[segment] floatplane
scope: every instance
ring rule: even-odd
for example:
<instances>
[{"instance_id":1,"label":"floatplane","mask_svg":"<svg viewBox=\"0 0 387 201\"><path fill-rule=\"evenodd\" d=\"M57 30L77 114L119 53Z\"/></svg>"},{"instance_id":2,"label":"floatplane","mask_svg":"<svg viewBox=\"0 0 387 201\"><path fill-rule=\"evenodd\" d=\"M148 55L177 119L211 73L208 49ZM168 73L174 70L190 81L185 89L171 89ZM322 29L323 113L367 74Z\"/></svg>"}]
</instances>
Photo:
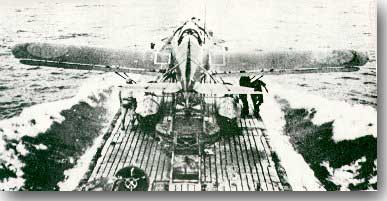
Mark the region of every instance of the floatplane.
<instances>
[{"instance_id":1,"label":"floatplane","mask_svg":"<svg viewBox=\"0 0 387 201\"><path fill-rule=\"evenodd\" d=\"M22 64L70 69L91 70L113 72L125 79L129 78L131 73L155 75L155 81L144 83L134 83L123 86L124 90L140 91L144 92L143 101L139 102L136 111L138 117L135 125L127 126L114 123L85 183L102 183L101 178L113 178L112 185L106 184L102 185L104 190L239 190L280 190L284 189L271 158L270 146L264 136L264 129L256 117L240 118L240 108L237 96L241 94L257 94L262 93L251 88L230 84L223 81L224 76L257 74L272 75L309 73L352 72L357 70L368 61L367 54L351 50L336 50L324 52L300 51L264 52L254 51L234 51L226 46L222 41L215 39L212 32L207 30L194 17L175 30L171 36L162 40L159 46L152 42L147 49L126 49L122 50L91 47L42 43L25 43L16 45L12 49L13 54ZM132 127L121 131L120 126ZM92 190L86 187L82 190Z\"/></svg>"}]
</instances>

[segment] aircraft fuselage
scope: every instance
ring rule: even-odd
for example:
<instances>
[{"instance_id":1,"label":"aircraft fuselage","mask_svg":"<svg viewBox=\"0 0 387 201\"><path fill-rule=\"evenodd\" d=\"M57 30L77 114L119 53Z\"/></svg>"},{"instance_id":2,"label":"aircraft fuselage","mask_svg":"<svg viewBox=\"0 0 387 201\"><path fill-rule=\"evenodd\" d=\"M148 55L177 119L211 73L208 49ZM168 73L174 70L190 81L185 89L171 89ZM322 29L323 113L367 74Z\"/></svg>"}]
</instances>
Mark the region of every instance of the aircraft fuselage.
<instances>
[{"instance_id":1,"label":"aircraft fuselage","mask_svg":"<svg viewBox=\"0 0 387 201\"><path fill-rule=\"evenodd\" d=\"M208 42L210 39L207 34L205 30L192 20L193 21L188 21L182 26L177 29L171 39L172 55L174 61L177 66L177 79L181 82L183 91L188 92L192 91L194 86L195 82L199 82L205 72L209 68L208 59Z\"/></svg>"}]
</instances>

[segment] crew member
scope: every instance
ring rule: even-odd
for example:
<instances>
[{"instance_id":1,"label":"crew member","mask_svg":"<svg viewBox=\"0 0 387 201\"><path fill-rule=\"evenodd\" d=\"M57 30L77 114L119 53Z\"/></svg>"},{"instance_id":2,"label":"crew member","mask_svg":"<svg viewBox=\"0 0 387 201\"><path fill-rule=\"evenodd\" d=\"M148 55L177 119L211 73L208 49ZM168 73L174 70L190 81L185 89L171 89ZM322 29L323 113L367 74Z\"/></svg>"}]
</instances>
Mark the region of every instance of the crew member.
<instances>
[{"instance_id":1,"label":"crew member","mask_svg":"<svg viewBox=\"0 0 387 201\"><path fill-rule=\"evenodd\" d=\"M264 87L265 91L268 92L268 90L266 87L266 83L265 83L261 80L260 80L263 76L264 75L258 76L251 75L249 76L241 76L240 80L239 81L240 86L254 88L254 91L262 92L262 87ZM263 102L263 95L262 93L260 94L252 94L251 97L253 104L253 106L254 116L258 117L259 115L260 110L260 106ZM246 94L241 94L240 97L242 101L243 106L242 111L242 116L245 116L249 114L249 110L247 96Z\"/></svg>"},{"instance_id":2,"label":"crew member","mask_svg":"<svg viewBox=\"0 0 387 201\"><path fill-rule=\"evenodd\" d=\"M125 130L125 120L128 113L129 112L131 113L129 113L131 120L130 122L133 126L135 119L135 111L137 107L137 101L133 94L133 92L134 91L122 88L121 89L119 92L119 97L121 108L121 113L123 114L122 121L122 125L121 129L124 130ZM125 82L128 84L132 84L136 83L131 79L129 79Z\"/></svg>"}]
</instances>

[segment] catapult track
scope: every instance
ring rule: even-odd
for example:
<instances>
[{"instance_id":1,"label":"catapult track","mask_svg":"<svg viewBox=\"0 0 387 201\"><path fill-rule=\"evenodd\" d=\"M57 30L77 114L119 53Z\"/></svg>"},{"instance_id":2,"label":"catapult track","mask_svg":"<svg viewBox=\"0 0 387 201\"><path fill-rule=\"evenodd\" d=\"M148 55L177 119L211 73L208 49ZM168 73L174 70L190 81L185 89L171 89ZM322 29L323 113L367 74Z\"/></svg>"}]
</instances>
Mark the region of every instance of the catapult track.
<instances>
[{"instance_id":1,"label":"catapult track","mask_svg":"<svg viewBox=\"0 0 387 201\"><path fill-rule=\"evenodd\" d=\"M256 118L242 118L238 123L238 127L242 131L241 135L228 136L220 138L217 142L207 147L212 152L200 154L200 182L172 182L171 175L171 156L162 147L158 141L154 139L154 135L150 135L140 130L137 124L133 126L127 125L121 125L119 118L112 127L111 132L107 133L108 137L104 144L100 155L92 169L90 175L87 179L89 182L102 177L113 177L117 171L124 167L134 165L144 170L149 178L151 191L264 191L279 191L284 190L283 186L280 181L271 154L271 149L265 136L265 128L263 122ZM209 111L209 118L214 118L214 111ZM125 130L121 130L121 126L125 126ZM206 107L210 110L213 107Z\"/></svg>"}]
</instances>

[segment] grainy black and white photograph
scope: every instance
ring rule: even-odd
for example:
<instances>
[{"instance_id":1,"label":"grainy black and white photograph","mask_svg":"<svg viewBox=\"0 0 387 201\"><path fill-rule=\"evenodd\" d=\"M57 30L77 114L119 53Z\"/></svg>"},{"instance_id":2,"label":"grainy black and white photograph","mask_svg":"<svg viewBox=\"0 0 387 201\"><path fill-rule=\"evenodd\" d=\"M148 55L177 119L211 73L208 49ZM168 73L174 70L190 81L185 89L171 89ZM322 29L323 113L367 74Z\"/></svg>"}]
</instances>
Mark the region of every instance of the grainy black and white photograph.
<instances>
[{"instance_id":1,"label":"grainy black and white photograph","mask_svg":"<svg viewBox=\"0 0 387 201\"><path fill-rule=\"evenodd\" d=\"M5 191L378 191L377 170L377 23L376 0L200 0L196 1L182 0L0 0L0 190Z\"/></svg>"}]
</instances>

